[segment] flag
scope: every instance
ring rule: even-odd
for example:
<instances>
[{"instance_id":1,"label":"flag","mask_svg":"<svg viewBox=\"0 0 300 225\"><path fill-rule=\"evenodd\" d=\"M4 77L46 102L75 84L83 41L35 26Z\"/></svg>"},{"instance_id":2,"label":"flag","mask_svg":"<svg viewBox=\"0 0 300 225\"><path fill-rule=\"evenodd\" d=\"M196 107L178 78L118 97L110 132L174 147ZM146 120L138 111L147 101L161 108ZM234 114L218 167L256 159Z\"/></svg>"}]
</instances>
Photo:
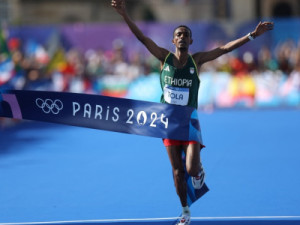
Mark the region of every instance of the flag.
<instances>
[{"instance_id":1,"label":"flag","mask_svg":"<svg viewBox=\"0 0 300 225\"><path fill-rule=\"evenodd\" d=\"M10 52L8 46L6 38L4 34L3 30L0 30L0 55L4 57L5 59L9 57L10 56Z\"/></svg>"},{"instance_id":2,"label":"flag","mask_svg":"<svg viewBox=\"0 0 300 225\"><path fill-rule=\"evenodd\" d=\"M24 50L25 52L25 56L30 57L28 58L33 58L38 62L42 64L46 64L49 62L49 58L48 54L43 46L34 40L31 39L26 42Z\"/></svg>"},{"instance_id":3,"label":"flag","mask_svg":"<svg viewBox=\"0 0 300 225\"><path fill-rule=\"evenodd\" d=\"M67 61L65 57L65 53L63 49L62 48L58 48L54 54L50 61L46 67L46 73L52 73L54 71L60 71L60 72L64 71L67 66Z\"/></svg>"}]
</instances>

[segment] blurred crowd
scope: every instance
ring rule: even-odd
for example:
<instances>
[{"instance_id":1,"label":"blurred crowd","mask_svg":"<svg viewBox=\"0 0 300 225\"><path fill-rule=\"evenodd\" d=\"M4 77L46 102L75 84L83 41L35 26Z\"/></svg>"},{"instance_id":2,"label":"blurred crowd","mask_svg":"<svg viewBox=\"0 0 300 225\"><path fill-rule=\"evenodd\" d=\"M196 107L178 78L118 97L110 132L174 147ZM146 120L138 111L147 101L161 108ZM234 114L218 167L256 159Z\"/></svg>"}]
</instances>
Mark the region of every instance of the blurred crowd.
<instances>
[{"instance_id":1,"label":"blurred crowd","mask_svg":"<svg viewBox=\"0 0 300 225\"><path fill-rule=\"evenodd\" d=\"M115 39L113 49L106 51L99 49L91 49L83 52L75 48L67 50L60 47L50 50L36 43L24 47L20 40L15 38L1 44L0 67L0 91L5 89L40 90L98 94L119 97L126 97L129 86L140 78L155 74L159 78L159 62L152 56L141 52L127 51L123 42ZM283 97L292 94L294 105L299 106L300 84L300 42L286 41L278 44L275 48L262 47L257 53L245 52L241 54L237 51L232 52L204 65L201 69L199 78L203 80L199 97L200 106L207 106L230 107L235 106L240 102L249 107L254 106L258 98L262 101L270 101L276 97ZM222 43L213 43L216 47Z\"/></svg>"},{"instance_id":2,"label":"blurred crowd","mask_svg":"<svg viewBox=\"0 0 300 225\"><path fill-rule=\"evenodd\" d=\"M237 106L256 107L264 106L275 107L300 107L300 40L297 44L293 41L289 40L280 43L273 49L264 46L255 54L251 52L247 51L240 54L233 52L223 56L216 60L205 64L202 69L202 79L211 81L206 83L220 91L211 95L207 98L202 98L202 105L215 105L219 107L233 107ZM207 93L209 88L201 86L205 90L203 94Z\"/></svg>"},{"instance_id":3,"label":"blurred crowd","mask_svg":"<svg viewBox=\"0 0 300 225\"><path fill-rule=\"evenodd\" d=\"M11 39L8 43L9 52L2 53L0 63L0 89L9 88L25 90L43 90L62 91L91 93L100 94L104 91L102 83L113 79L117 84L119 82L128 84L139 77L155 72L159 72L159 67L158 62L152 57L135 52L125 53L122 41L115 39L114 48L109 51L104 51L100 49L92 49L82 52L75 48L72 48L67 51L59 46L51 55L42 45L35 45L30 51L22 50L24 47L19 39Z\"/></svg>"},{"instance_id":4,"label":"blurred crowd","mask_svg":"<svg viewBox=\"0 0 300 225\"><path fill-rule=\"evenodd\" d=\"M264 46L255 54L251 52L244 52L242 55L235 52L230 53L204 66L204 70L227 71L235 75L242 73L259 73L267 71L274 71L272 72L280 71L288 77L294 70L299 70L300 64L300 40L298 44L289 40L284 42L280 43L273 49Z\"/></svg>"},{"instance_id":5,"label":"blurred crowd","mask_svg":"<svg viewBox=\"0 0 300 225\"><path fill-rule=\"evenodd\" d=\"M62 48L58 48L50 55L42 45L37 46L29 53L23 50L21 41L17 39L11 39L8 43L9 52L1 52L0 63L0 86L3 88L9 86L16 89L43 89L59 91L82 92L96 93L101 94L102 89L101 82L107 77L113 77L117 80L125 80L128 84L142 76L146 76L153 73L159 73L159 62L150 55L132 51L127 53L121 40L115 40L114 48L108 51L90 49L84 53L73 47L67 51ZM251 52L244 52L242 55L237 53L238 50L225 55L213 61L203 65L200 72L227 72L234 76L240 76L260 74L267 72L275 75L279 73L286 77L295 76L294 74L300 71L300 42L296 43L292 41L285 41L272 50L267 47L263 47L255 54ZM222 44L214 43L215 47ZM5 75L2 73L11 73Z\"/></svg>"}]
</instances>

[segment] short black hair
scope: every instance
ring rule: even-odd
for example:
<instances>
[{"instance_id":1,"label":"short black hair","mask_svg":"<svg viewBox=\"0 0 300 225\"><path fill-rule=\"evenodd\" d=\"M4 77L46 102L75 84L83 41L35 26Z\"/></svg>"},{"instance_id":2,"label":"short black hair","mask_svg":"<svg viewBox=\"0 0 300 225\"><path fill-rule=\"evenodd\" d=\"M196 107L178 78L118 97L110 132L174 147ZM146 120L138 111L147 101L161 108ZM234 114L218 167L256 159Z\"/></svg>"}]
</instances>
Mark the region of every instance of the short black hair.
<instances>
[{"instance_id":1,"label":"short black hair","mask_svg":"<svg viewBox=\"0 0 300 225\"><path fill-rule=\"evenodd\" d=\"M188 26L184 25L180 25L176 27L173 32L173 37L175 33L175 32L178 28L182 28L182 27L187 29L189 31L190 35L191 38L192 36L192 32L190 28Z\"/></svg>"}]
</instances>

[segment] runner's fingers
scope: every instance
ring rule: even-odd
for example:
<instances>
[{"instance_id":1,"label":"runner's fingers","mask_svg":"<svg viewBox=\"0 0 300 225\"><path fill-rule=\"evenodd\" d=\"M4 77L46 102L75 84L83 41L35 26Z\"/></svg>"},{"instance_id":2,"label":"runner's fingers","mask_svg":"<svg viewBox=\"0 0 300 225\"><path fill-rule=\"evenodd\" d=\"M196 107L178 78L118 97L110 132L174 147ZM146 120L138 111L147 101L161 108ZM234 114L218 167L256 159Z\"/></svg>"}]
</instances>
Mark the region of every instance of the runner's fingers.
<instances>
[{"instance_id":1,"label":"runner's fingers","mask_svg":"<svg viewBox=\"0 0 300 225\"><path fill-rule=\"evenodd\" d=\"M267 30L272 30L274 27L274 23L272 22L266 22L262 24Z\"/></svg>"},{"instance_id":2,"label":"runner's fingers","mask_svg":"<svg viewBox=\"0 0 300 225\"><path fill-rule=\"evenodd\" d=\"M114 7L118 7L122 6L123 2L123 0L112 0L111 3L112 6Z\"/></svg>"},{"instance_id":3,"label":"runner's fingers","mask_svg":"<svg viewBox=\"0 0 300 225\"><path fill-rule=\"evenodd\" d=\"M113 7L117 7L118 6L118 2L116 0L112 0L111 3L111 4Z\"/></svg>"}]
</instances>

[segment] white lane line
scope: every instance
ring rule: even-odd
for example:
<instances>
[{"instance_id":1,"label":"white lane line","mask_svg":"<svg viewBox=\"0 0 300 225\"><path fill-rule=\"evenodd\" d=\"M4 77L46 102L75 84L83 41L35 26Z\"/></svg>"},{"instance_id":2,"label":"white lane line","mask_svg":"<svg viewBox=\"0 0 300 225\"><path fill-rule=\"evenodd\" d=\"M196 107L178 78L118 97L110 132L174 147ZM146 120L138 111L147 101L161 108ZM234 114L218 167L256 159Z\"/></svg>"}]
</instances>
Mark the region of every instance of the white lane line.
<instances>
[{"instance_id":1,"label":"white lane line","mask_svg":"<svg viewBox=\"0 0 300 225\"><path fill-rule=\"evenodd\" d=\"M37 225L56 224L66 224L87 223L100 223L111 222L109 223L118 222L129 222L158 221L162 221L175 220L179 218L177 217L170 217L168 218L150 218L128 219L113 219L91 220L81 220L59 221L39 222L7 223L0 223L0 225ZM269 219L276 220L279 219L285 219L285 220L289 219L300 220L300 216L239 216L241 217L238 216L234 217L192 217L193 220L244 220L248 220Z\"/></svg>"}]
</instances>

